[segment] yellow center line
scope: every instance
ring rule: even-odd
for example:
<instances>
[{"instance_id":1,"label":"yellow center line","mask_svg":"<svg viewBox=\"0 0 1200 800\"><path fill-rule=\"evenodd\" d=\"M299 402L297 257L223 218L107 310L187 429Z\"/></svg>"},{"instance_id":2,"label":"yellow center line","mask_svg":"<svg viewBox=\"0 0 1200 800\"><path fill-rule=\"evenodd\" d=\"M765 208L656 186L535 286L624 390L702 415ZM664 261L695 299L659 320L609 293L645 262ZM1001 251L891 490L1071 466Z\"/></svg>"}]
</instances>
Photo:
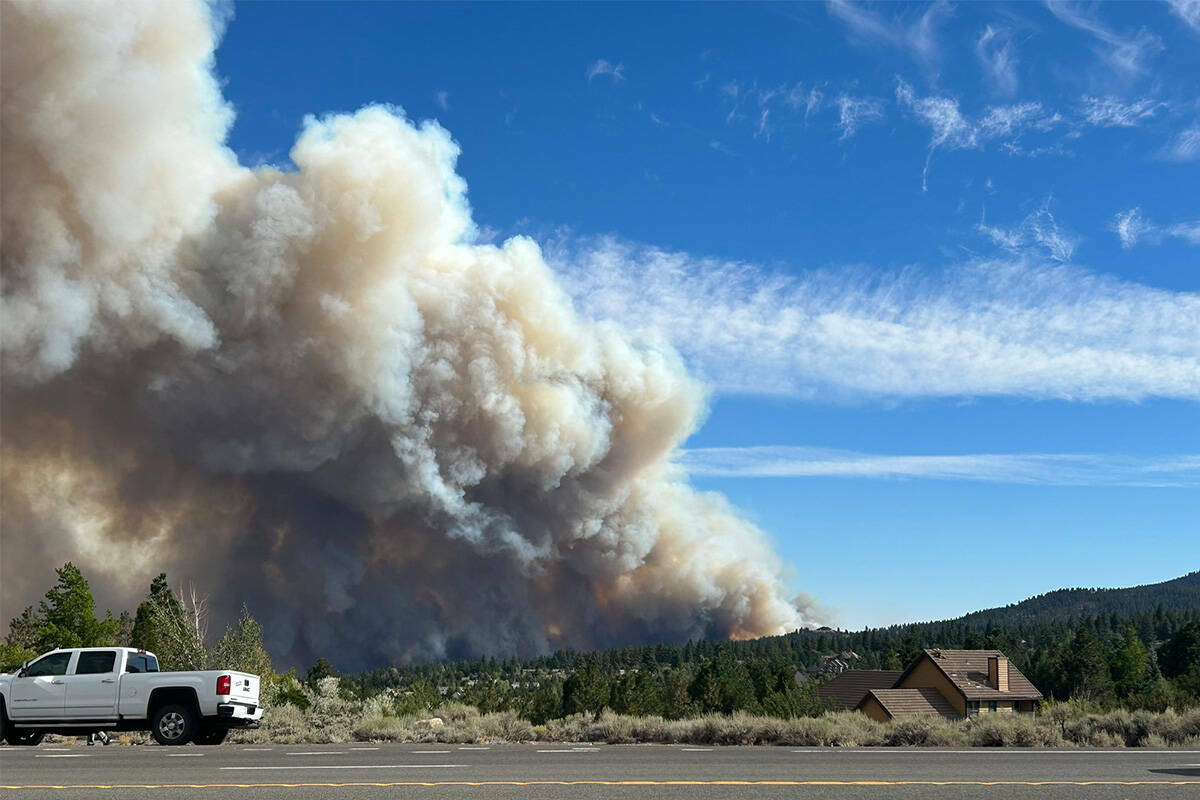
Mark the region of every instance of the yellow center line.
<instances>
[{"instance_id":1,"label":"yellow center line","mask_svg":"<svg viewBox=\"0 0 1200 800\"><path fill-rule=\"evenodd\" d=\"M526 781L504 780L481 781L424 781L273 783L149 784L1 785L0 789L11 790L32 789L49 790L108 789L169 789L286 788L410 787L573 786L612 786L616 787L639 786L665 787L676 786L776 786L793 787L816 786L828 787L953 786L1010 786L1031 787L1054 786L1185 786L1200 785L1200 780L1131 780L1127 781L1111 780L1074 781L1066 780L1027 781L1013 780L989 781L954 780L870 780L848 781L826 780L534 780Z\"/></svg>"}]
</instances>

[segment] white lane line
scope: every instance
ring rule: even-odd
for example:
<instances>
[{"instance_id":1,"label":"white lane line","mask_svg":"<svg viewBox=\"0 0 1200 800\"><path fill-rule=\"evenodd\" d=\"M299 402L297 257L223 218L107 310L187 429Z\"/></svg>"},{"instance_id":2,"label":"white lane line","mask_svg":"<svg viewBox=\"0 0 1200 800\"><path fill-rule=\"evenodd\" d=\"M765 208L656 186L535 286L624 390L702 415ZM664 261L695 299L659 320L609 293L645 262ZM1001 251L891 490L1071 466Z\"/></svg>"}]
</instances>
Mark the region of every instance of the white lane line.
<instances>
[{"instance_id":1,"label":"white lane line","mask_svg":"<svg viewBox=\"0 0 1200 800\"><path fill-rule=\"evenodd\" d=\"M377 747L353 747L348 750L355 751L375 751L381 749Z\"/></svg>"},{"instance_id":2,"label":"white lane line","mask_svg":"<svg viewBox=\"0 0 1200 800\"><path fill-rule=\"evenodd\" d=\"M265 770L324 770L347 769L423 769L462 768L468 766L463 764L394 764L390 765L311 765L289 766L234 766L220 767L219 770L236 771Z\"/></svg>"},{"instance_id":3,"label":"white lane line","mask_svg":"<svg viewBox=\"0 0 1200 800\"><path fill-rule=\"evenodd\" d=\"M314 756L337 755L345 754L346 751L313 751L309 752L289 752L284 754L288 756Z\"/></svg>"},{"instance_id":4,"label":"white lane line","mask_svg":"<svg viewBox=\"0 0 1200 800\"><path fill-rule=\"evenodd\" d=\"M91 754L55 754L51 755L34 755L38 758L70 758L91 757Z\"/></svg>"},{"instance_id":5,"label":"white lane line","mask_svg":"<svg viewBox=\"0 0 1200 800\"><path fill-rule=\"evenodd\" d=\"M539 753L595 753L600 751L589 748L572 748L570 749L540 749L536 751Z\"/></svg>"},{"instance_id":6,"label":"white lane line","mask_svg":"<svg viewBox=\"0 0 1200 800\"><path fill-rule=\"evenodd\" d=\"M449 750L415 750L411 753L418 754L446 754L452 752Z\"/></svg>"},{"instance_id":7,"label":"white lane line","mask_svg":"<svg viewBox=\"0 0 1200 800\"><path fill-rule=\"evenodd\" d=\"M264 752L273 750L273 748L242 748L242 752Z\"/></svg>"},{"instance_id":8,"label":"white lane line","mask_svg":"<svg viewBox=\"0 0 1200 800\"><path fill-rule=\"evenodd\" d=\"M68 747L44 747L43 750L50 751L67 751L73 749Z\"/></svg>"},{"instance_id":9,"label":"white lane line","mask_svg":"<svg viewBox=\"0 0 1200 800\"><path fill-rule=\"evenodd\" d=\"M202 757L206 754L200 753L168 753L166 757Z\"/></svg>"},{"instance_id":10,"label":"white lane line","mask_svg":"<svg viewBox=\"0 0 1200 800\"><path fill-rule=\"evenodd\" d=\"M686 752L710 752L714 748L688 748L684 747L686 748L681 748L681 751Z\"/></svg>"}]
</instances>

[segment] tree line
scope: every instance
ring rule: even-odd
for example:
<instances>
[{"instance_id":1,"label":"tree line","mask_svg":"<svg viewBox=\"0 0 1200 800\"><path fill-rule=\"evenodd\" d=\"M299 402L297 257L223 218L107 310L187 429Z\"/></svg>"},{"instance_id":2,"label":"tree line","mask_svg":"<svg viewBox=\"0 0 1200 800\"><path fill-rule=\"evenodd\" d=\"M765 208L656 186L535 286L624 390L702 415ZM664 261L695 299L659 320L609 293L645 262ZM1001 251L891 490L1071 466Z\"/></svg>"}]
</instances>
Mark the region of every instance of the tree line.
<instances>
[{"instance_id":1,"label":"tree line","mask_svg":"<svg viewBox=\"0 0 1200 800\"><path fill-rule=\"evenodd\" d=\"M114 617L110 609L99 619L88 581L74 563L68 562L56 570L57 581L36 607L30 606L10 621L8 632L0 649L0 671L11 671L40 654L56 648L91 647L134 647L156 653L162 671L219 668L242 670L269 677L274 675L269 655L262 644L262 628L244 605L241 614L210 649L208 643L208 612L206 599L195 591L172 590L164 573L153 579L146 596L132 615L127 610Z\"/></svg>"},{"instance_id":2,"label":"tree line","mask_svg":"<svg viewBox=\"0 0 1200 800\"><path fill-rule=\"evenodd\" d=\"M1053 618L1045 623L1026 617L1012 624L973 624L969 618L858 631L810 630L740 642L693 641L680 645L659 644L586 653L566 651L531 659L485 659L393 666L343 675L324 657L303 673L276 674L262 642L262 627L247 610L208 648L207 611L203 597L170 588L165 575L156 576L135 612L98 617L87 580L70 562L57 570L57 581L36 608L31 606L11 621L0 655L0 669L9 670L47 649L78 646L134 646L157 653L162 669L231 668L263 675L271 701L302 706L309 702L301 684L315 687L326 677L339 676L341 692L362 700L387 691L399 713L423 714L450 700L470 704L484 711L515 711L536 724L575 713L597 714L604 708L627 714L681 718L710 713L750 712L785 718L816 715L828 709L816 692L820 680L811 674L830 656L845 654L858 669L902 669L926 648L999 649L1050 699L1079 701L1093 708L1183 708L1200 703L1200 609L1157 606L1153 610Z\"/></svg>"}]
</instances>

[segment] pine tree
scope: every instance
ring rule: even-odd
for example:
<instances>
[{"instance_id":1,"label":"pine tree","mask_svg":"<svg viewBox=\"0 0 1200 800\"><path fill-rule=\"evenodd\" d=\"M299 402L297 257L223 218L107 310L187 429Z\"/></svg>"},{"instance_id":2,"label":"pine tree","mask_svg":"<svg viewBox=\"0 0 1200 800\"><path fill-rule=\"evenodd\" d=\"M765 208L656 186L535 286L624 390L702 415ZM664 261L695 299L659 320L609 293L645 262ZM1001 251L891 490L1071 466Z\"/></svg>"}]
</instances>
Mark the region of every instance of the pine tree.
<instances>
[{"instance_id":1,"label":"pine tree","mask_svg":"<svg viewBox=\"0 0 1200 800\"><path fill-rule=\"evenodd\" d=\"M38 617L40 622L37 647L42 651L56 648L96 646L106 644L116 635L117 624L109 611L104 621L98 621L95 616L95 602L88 583L78 568L69 561L56 571L58 582L47 593L39 605Z\"/></svg>"},{"instance_id":2,"label":"pine tree","mask_svg":"<svg viewBox=\"0 0 1200 800\"><path fill-rule=\"evenodd\" d=\"M236 623L228 628L213 650L213 666L256 674L268 680L274 674L270 657L263 644L263 627L252 616L245 604Z\"/></svg>"}]
</instances>

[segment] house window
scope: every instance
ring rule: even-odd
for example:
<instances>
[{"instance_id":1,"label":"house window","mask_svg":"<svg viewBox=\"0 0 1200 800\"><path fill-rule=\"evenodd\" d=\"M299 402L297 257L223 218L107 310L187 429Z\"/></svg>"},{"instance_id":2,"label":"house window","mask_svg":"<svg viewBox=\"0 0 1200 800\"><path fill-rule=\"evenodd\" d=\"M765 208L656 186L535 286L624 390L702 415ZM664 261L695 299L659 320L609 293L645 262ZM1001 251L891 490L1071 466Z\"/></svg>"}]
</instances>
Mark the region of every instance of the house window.
<instances>
[{"instance_id":1,"label":"house window","mask_svg":"<svg viewBox=\"0 0 1200 800\"><path fill-rule=\"evenodd\" d=\"M997 712L997 701L988 701L988 710L991 714Z\"/></svg>"},{"instance_id":2,"label":"house window","mask_svg":"<svg viewBox=\"0 0 1200 800\"><path fill-rule=\"evenodd\" d=\"M980 705L979 701L968 701L967 706L968 717L969 716L977 715L980 711Z\"/></svg>"}]
</instances>

